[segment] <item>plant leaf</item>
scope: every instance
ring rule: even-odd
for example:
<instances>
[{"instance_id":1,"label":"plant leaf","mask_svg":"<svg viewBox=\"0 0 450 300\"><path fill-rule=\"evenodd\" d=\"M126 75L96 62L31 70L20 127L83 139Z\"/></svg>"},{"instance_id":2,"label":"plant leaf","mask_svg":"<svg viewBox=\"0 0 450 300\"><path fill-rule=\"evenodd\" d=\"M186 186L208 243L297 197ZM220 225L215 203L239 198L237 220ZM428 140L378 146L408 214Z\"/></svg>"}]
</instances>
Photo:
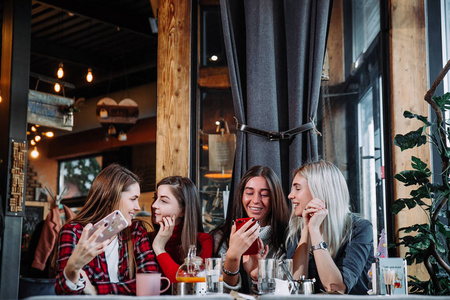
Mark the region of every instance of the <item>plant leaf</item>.
<instances>
[{"instance_id":1,"label":"plant leaf","mask_svg":"<svg viewBox=\"0 0 450 300\"><path fill-rule=\"evenodd\" d=\"M440 96L433 96L433 99L434 101L442 111L444 111L450 109L450 93L445 93L444 95Z\"/></svg>"},{"instance_id":2,"label":"plant leaf","mask_svg":"<svg viewBox=\"0 0 450 300\"><path fill-rule=\"evenodd\" d=\"M414 169L422 172L426 174L427 174L428 177L431 176L431 172L426 163L421 160L420 158L413 156L411 158L412 162L411 165L413 168Z\"/></svg>"},{"instance_id":3,"label":"plant leaf","mask_svg":"<svg viewBox=\"0 0 450 300\"><path fill-rule=\"evenodd\" d=\"M404 183L405 186L415 185L418 184L422 185L428 183L429 183L428 177L429 177L428 173L422 172L423 171L411 170L404 170L406 171L402 171L394 176L396 179Z\"/></svg>"},{"instance_id":4,"label":"plant leaf","mask_svg":"<svg viewBox=\"0 0 450 300\"><path fill-rule=\"evenodd\" d=\"M396 215L402 210L406 207L407 207L407 203L409 199L398 199L392 203L391 208L391 212ZM409 209L409 206L408 207Z\"/></svg>"},{"instance_id":5,"label":"plant leaf","mask_svg":"<svg viewBox=\"0 0 450 300\"><path fill-rule=\"evenodd\" d=\"M400 147L401 151L405 151L404 150L413 148L417 146L418 147L424 144L426 144L427 140L425 135L423 135L424 127L422 127L415 131L412 131L404 135L398 134L395 136L394 141L394 145Z\"/></svg>"},{"instance_id":6,"label":"plant leaf","mask_svg":"<svg viewBox=\"0 0 450 300\"><path fill-rule=\"evenodd\" d=\"M432 124L432 123L428 121L427 117L420 115L412 113L409 111L404 111L403 116L406 118L411 118L409 119L415 118L421 121L427 126L431 126Z\"/></svg>"}]
</instances>

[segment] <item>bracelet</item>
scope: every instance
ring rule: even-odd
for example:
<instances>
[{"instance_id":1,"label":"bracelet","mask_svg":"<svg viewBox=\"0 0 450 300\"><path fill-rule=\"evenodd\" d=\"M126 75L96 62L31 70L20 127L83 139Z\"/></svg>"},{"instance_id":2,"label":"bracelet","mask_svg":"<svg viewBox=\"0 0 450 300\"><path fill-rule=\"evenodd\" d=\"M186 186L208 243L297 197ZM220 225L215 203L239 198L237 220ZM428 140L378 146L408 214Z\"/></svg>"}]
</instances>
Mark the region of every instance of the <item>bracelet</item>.
<instances>
[{"instance_id":1,"label":"bracelet","mask_svg":"<svg viewBox=\"0 0 450 300\"><path fill-rule=\"evenodd\" d=\"M240 271L239 268L237 271L233 272L230 271L226 269L225 268L223 265L222 269L225 274L229 276L233 276L237 275Z\"/></svg>"}]
</instances>

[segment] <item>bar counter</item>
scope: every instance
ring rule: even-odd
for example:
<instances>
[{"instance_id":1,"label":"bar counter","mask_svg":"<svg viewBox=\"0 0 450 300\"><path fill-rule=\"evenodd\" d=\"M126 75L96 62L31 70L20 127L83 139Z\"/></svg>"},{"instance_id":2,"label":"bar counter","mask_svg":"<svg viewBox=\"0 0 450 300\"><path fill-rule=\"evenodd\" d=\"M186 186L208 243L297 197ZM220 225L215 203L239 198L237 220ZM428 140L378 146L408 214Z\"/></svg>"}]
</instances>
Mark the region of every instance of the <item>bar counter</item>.
<instances>
[{"instance_id":1,"label":"bar counter","mask_svg":"<svg viewBox=\"0 0 450 300\"><path fill-rule=\"evenodd\" d=\"M174 300L175 298L179 298L183 300L234 300L235 298L228 294L218 294L214 295L198 296L193 295L187 296L143 296L139 297L135 296L108 295L94 296L78 295L72 296L63 296L59 295L53 296L36 296L24 298L30 300L54 300L59 299L82 300L127 300L131 299L152 300ZM379 300L383 299L388 300L395 300L399 299L406 300L420 300L424 299L445 300L450 300L450 296L436 296L414 295L394 295L390 296L380 295L337 295L316 294L307 296L299 295L283 296L273 295L264 295L260 297L260 300L292 300L296 299L309 300L317 300L322 299L329 300L333 299L342 300L375 299Z\"/></svg>"}]
</instances>

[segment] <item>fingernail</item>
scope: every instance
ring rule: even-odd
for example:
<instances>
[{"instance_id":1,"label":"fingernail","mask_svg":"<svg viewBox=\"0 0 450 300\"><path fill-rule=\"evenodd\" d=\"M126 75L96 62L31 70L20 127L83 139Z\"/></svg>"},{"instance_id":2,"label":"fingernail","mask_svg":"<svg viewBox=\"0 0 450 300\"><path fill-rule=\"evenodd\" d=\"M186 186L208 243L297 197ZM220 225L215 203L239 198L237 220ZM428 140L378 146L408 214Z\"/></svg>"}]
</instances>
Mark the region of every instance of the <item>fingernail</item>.
<instances>
[{"instance_id":1,"label":"fingernail","mask_svg":"<svg viewBox=\"0 0 450 300\"><path fill-rule=\"evenodd\" d=\"M257 222L259 225L260 221L260 220L258 220Z\"/></svg>"},{"instance_id":2,"label":"fingernail","mask_svg":"<svg viewBox=\"0 0 450 300\"><path fill-rule=\"evenodd\" d=\"M252 218L252 221L255 221L255 218Z\"/></svg>"},{"instance_id":3,"label":"fingernail","mask_svg":"<svg viewBox=\"0 0 450 300\"><path fill-rule=\"evenodd\" d=\"M105 222L104 227L107 227L108 225L108 223L106 223Z\"/></svg>"},{"instance_id":4,"label":"fingernail","mask_svg":"<svg viewBox=\"0 0 450 300\"><path fill-rule=\"evenodd\" d=\"M236 224L235 223L234 219L232 222L232 225Z\"/></svg>"}]
</instances>

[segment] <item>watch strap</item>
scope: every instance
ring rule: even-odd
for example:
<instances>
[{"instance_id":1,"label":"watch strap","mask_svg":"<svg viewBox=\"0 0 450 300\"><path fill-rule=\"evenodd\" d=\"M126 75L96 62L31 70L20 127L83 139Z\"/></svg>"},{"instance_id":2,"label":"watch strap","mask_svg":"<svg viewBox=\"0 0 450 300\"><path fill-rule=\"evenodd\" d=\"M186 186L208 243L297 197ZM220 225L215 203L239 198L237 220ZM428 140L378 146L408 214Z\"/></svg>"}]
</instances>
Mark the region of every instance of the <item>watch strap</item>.
<instances>
[{"instance_id":1,"label":"watch strap","mask_svg":"<svg viewBox=\"0 0 450 300\"><path fill-rule=\"evenodd\" d=\"M314 252L313 251L321 249L326 250L328 249L327 244L323 241L321 241L321 242L315 245L311 246L310 251L310 252Z\"/></svg>"}]
</instances>

